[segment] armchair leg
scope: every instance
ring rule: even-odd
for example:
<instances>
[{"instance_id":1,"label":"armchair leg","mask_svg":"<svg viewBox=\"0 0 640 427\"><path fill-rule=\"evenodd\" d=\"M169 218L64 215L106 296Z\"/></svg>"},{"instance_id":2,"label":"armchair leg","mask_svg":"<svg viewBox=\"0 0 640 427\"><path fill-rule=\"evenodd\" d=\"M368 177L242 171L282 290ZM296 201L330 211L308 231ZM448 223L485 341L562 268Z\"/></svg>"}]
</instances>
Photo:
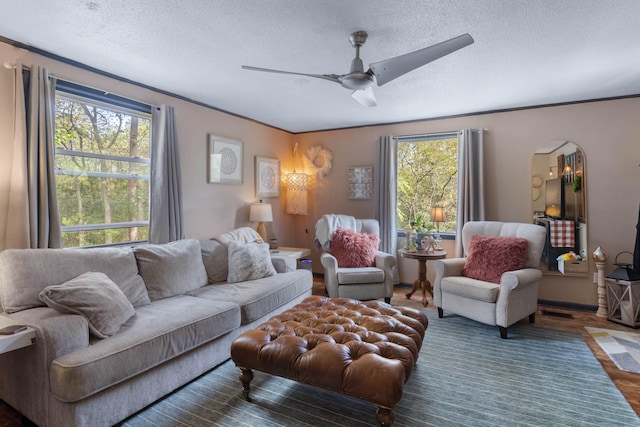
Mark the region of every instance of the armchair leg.
<instances>
[{"instance_id":1,"label":"armchair leg","mask_svg":"<svg viewBox=\"0 0 640 427\"><path fill-rule=\"evenodd\" d=\"M384 300L386 303L390 304L391 302L391 298L389 297L385 297Z\"/></svg>"},{"instance_id":2,"label":"armchair leg","mask_svg":"<svg viewBox=\"0 0 640 427\"><path fill-rule=\"evenodd\" d=\"M441 307L437 307L438 312L438 316L439 318L443 318L443 309Z\"/></svg>"},{"instance_id":3,"label":"armchair leg","mask_svg":"<svg viewBox=\"0 0 640 427\"><path fill-rule=\"evenodd\" d=\"M500 333L500 337L503 339L507 339L508 329L509 328L505 327L499 326Z\"/></svg>"},{"instance_id":4,"label":"armchair leg","mask_svg":"<svg viewBox=\"0 0 640 427\"><path fill-rule=\"evenodd\" d=\"M535 323L535 312L529 315L529 322L531 323Z\"/></svg>"}]
</instances>

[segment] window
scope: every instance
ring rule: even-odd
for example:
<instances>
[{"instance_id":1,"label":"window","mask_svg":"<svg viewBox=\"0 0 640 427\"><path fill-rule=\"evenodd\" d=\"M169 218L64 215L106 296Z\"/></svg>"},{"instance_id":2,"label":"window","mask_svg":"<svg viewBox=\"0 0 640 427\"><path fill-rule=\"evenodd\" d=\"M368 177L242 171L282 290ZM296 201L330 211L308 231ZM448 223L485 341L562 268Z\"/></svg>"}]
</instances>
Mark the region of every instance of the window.
<instances>
[{"instance_id":1,"label":"window","mask_svg":"<svg viewBox=\"0 0 640 427\"><path fill-rule=\"evenodd\" d=\"M64 81L58 81L56 89L55 147L56 187L62 229L63 247L75 247L126 244L148 240L149 221L149 184L151 115L150 106Z\"/></svg>"},{"instance_id":2,"label":"window","mask_svg":"<svg viewBox=\"0 0 640 427\"><path fill-rule=\"evenodd\" d=\"M457 200L458 138L457 132L443 134L421 135L398 138L397 202L397 230L401 231L412 222L417 223L416 230L419 232L438 228L443 233L455 233L456 229ZM431 209L436 206L443 206L445 210L445 221L438 224L431 224Z\"/></svg>"}]
</instances>

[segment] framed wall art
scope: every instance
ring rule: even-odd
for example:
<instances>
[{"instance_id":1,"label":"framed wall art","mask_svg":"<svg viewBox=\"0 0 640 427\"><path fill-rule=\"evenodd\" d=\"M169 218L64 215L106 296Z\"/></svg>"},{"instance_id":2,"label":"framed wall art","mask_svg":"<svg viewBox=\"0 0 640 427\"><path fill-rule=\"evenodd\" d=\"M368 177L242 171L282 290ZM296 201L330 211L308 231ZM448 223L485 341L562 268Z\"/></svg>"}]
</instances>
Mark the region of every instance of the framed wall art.
<instances>
[{"instance_id":1,"label":"framed wall art","mask_svg":"<svg viewBox=\"0 0 640 427\"><path fill-rule=\"evenodd\" d=\"M209 135L208 177L207 178L209 183L229 184L241 184L243 181L243 143L237 140L225 137L214 135Z\"/></svg>"},{"instance_id":2,"label":"framed wall art","mask_svg":"<svg viewBox=\"0 0 640 427\"><path fill-rule=\"evenodd\" d=\"M279 159L255 156L255 188L256 196L265 197L278 197L280 194L280 163Z\"/></svg>"},{"instance_id":3,"label":"framed wall art","mask_svg":"<svg viewBox=\"0 0 640 427\"><path fill-rule=\"evenodd\" d=\"M348 195L349 199L372 199L373 183L373 166L361 166L359 167L350 167L348 171Z\"/></svg>"}]
</instances>

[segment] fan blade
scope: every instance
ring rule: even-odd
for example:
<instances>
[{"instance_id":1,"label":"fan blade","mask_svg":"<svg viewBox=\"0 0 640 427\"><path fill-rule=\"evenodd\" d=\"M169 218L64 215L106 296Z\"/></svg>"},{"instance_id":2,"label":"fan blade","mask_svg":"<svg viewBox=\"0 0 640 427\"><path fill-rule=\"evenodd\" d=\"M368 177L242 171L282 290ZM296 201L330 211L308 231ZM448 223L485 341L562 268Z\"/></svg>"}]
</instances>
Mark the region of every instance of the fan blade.
<instances>
[{"instance_id":1,"label":"fan blade","mask_svg":"<svg viewBox=\"0 0 640 427\"><path fill-rule=\"evenodd\" d=\"M263 68L242 65L242 69L265 72L284 74L298 75L310 77L323 79L338 83L340 84L339 76L334 74L322 74L324 75L316 74L310 74L294 72L285 71Z\"/></svg>"},{"instance_id":2,"label":"fan blade","mask_svg":"<svg viewBox=\"0 0 640 427\"><path fill-rule=\"evenodd\" d=\"M368 88L360 90L356 90L352 93L352 97L361 104L366 107L373 107L377 106L377 104L373 89L370 85Z\"/></svg>"},{"instance_id":3,"label":"fan blade","mask_svg":"<svg viewBox=\"0 0 640 427\"><path fill-rule=\"evenodd\" d=\"M379 87L413 70L471 44L475 41L469 34L465 34L446 41L412 52L385 60L370 64L370 69L376 78Z\"/></svg>"}]
</instances>

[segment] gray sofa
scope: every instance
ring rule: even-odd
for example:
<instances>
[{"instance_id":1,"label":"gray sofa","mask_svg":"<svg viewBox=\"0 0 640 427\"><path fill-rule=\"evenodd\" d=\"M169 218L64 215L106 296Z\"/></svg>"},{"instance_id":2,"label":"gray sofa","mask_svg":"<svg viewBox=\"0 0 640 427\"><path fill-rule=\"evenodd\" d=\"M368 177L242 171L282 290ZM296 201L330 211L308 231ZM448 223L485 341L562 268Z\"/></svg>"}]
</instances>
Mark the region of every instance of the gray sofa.
<instances>
[{"instance_id":1,"label":"gray sofa","mask_svg":"<svg viewBox=\"0 0 640 427\"><path fill-rule=\"evenodd\" d=\"M0 327L13 323L26 324L35 329L37 340L34 345L0 355L0 398L40 426L111 426L228 359L230 355L230 344L238 335L280 312L293 306L312 293L312 274L306 270L295 270L295 259L267 259L277 268L263 265L265 271L246 267L247 256L242 245L214 240L183 240L164 245L148 245L124 249L119 248L6 250L0 253ZM98 296L92 300L87 314L73 314L84 308L83 295L93 295L97 288ZM82 280L87 272L104 287ZM124 324L108 324L121 314ZM247 249L265 245L245 244ZM267 277L255 278L255 271ZM236 283L227 281L234 274ZM68 287L79 281L79 288ZM100 333L106 333L109 337L99 338Z\"/></svg>"}]
</instances>

